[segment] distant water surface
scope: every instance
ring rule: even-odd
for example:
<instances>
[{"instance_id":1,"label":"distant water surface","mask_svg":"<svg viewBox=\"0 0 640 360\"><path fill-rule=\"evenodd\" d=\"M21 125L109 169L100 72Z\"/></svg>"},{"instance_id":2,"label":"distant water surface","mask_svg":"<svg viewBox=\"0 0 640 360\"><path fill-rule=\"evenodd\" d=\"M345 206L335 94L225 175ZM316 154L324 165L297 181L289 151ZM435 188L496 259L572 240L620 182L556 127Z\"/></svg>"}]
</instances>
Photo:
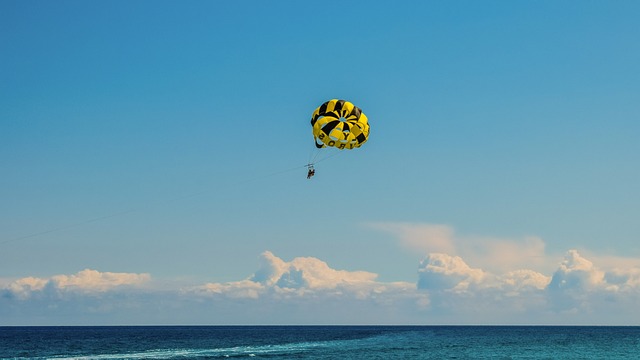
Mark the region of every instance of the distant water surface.
<instances>
[{"instance_id":1,"label":"distant water surface","mask_svg":"<svg viewBox=\"0 0 640 360\"><path fill-rule=\"evenodd\" d=\"M149 326L110 327L0 327L0 359L208 359L231 358L309 359L640 359L640 327L476 326Z\"/></svg>"}]
</instances>

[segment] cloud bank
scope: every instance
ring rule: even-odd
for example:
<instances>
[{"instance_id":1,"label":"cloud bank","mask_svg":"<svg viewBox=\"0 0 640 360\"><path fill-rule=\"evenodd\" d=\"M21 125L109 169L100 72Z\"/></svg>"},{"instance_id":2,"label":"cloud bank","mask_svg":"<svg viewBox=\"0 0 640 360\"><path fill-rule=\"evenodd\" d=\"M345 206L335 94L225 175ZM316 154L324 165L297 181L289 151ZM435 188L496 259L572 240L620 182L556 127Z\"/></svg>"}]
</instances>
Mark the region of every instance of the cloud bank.
<instances>
[{"instance_id":1,"label":"cloud bank","mask_svg":"<svg viewBox=\"0 0 640 360\"><path fill-rule=\"evenodd\" d=\"M150 274L144 274L103 272L89 269L85 269L75 274L69 275L57 275L47 279L31 277L22 278L11 283L1 291L4 297L14 297L20 299L27 299L36 294L46 293L60 295L67 293L97 293L110 291L125 286L138 286L147 282L150 280Z\"/></svg>"},{"instance_id":2,"label":"cloud bank","mask_svg":"<svg viewBox=\"0 0 640 360\"><path fill-rule=\"evenodd\" d=\"M612 262L610 257L601 264L572 248L556 260L555 268L547 273L526 267L518 268L505 261L493 267L482 266L483 261L469 261L459 249L453 230L443 227L403 232L403 225L395 228L401 236L408 236L411 240L401 239L402 244L426 250L431 247L440 251L427 252L416 268L416 278L410 282L380 282L377 274L366 271L335 269L322 260L312 257L299 257L286 261L267 251L260 255L256 271L244 279L225 283L211 282L195 286L182 286L178 288L156 287L148 274L101 272L89 269L70 275L56 275L49 278L26 277L0 283L0 318L0 325L97 324L607 324L638 325L640 321L637 305L640 301L640 268L633 266L634 261ZM487 238L485 254L494 261L499 261L498 254L541 254L545 246L537 240L491 241ZM418 234L427 234L425 242L420 242Z\"/></svg>"},{"instance_id":3,"label":"cloud bank","mask_svg":"<svg viewBox=\"0 0 640 360\"><path fill-rule=\"evenodd\" d=\"M312 257L299 257L287 262L268 251L260 256L260 268L250 277L241 281L222 283L208 283L201 286L183 289L185 295L218 304L231 301L245 306L245 310L255 311L253 316L258 319L265 318L260 314L263 309L269 309L270 314L278 314L278 318L287 323L309 322L314 323L344 323L344 319L352 319L346 322L362 323L369 316L373 322L393 323L393 318L384 313L384 309L398 305L414 307L428 305L428 294L416 291L415 283L403 282L382 283L376 280L377 274L364 271L350 271L333 269L327 263Z\"/></svg>"}]
</instances>

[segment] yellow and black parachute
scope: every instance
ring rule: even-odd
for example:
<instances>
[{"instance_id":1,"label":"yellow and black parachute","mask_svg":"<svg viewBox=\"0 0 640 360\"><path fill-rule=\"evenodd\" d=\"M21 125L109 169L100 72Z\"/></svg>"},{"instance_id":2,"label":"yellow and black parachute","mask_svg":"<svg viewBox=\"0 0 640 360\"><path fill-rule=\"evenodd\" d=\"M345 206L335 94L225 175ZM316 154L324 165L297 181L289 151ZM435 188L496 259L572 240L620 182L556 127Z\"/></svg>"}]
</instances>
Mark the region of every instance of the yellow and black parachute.
<instances>
[{"instance_id":1,"label":"yellow and black parachute","mask_svg":"<svg viewBox=\"0 0 640 360\"><path fill-rule=\"evenodd\" d=\"M350 102L343 100L334 99L324 103L314 111L311 121L315 143L317 148L334 147L338 149L351 149L358 148L368 140L369 132L369 126L367 117L360 109Z\"/></svg>"}]
</instances>

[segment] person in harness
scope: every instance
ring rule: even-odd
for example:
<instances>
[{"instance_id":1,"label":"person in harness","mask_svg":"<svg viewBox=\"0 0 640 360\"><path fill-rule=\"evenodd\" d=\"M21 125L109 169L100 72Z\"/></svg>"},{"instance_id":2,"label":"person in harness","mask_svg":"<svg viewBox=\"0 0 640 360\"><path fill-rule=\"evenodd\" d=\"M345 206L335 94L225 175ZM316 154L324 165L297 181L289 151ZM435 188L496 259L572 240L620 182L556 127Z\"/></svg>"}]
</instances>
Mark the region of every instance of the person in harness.
<instances>
[{"instance_id":1,"label":"person in harness","mask_svg":"<svg viewBox=\"0 0 640 360\"><path fill-rule=\"evenodd\" d=\"M308 165L308 170L307 179L311 179L315 174L315 170L313 166L314 165Z\"/></svg>"}]
</instances>

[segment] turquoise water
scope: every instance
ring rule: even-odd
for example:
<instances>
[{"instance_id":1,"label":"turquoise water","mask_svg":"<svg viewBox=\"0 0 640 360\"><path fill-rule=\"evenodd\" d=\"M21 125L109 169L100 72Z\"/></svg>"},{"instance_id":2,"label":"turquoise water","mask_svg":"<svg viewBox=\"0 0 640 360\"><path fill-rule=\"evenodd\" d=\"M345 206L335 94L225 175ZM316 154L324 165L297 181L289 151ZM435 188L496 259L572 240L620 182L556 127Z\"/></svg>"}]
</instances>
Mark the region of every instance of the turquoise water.
<instances>
[{"instance_id":1,"label":"turquoise water","mask_svg":"<svg viewBox=\"0 0 640 360\"><path fill-rule=\"evenodd\" d=\"M160 326L148 327L0 327L0 359L197 359L252 358L288 359L640 359L640 327L563 327L531 326Z\"/></svg>"}]
</instances>

